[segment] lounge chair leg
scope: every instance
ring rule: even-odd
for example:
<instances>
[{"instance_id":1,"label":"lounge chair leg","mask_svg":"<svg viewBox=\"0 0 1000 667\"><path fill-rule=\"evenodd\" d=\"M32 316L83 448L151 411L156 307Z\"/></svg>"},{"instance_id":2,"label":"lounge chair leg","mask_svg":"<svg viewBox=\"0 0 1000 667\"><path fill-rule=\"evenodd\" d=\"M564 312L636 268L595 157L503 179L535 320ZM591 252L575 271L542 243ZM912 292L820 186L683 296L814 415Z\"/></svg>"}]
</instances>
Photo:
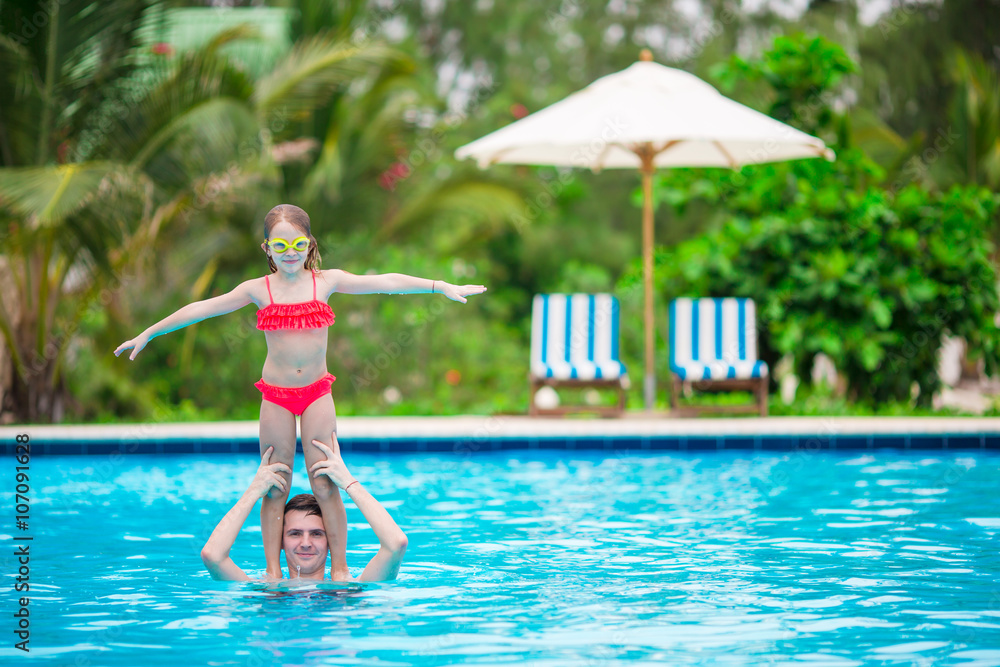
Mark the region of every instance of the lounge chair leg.
<instances>
[{"instance_id":1,"label":"lounge chair leg","mask_svg":"<svg viewBox=\"0 0 1000 667\"><path fill-rule=\"evenodd\" d=\"M758 399L759 413L761 417L768 417L768 377L762 377L759 382L757 394L758 394Z\"/></svg>"}]
</instances>

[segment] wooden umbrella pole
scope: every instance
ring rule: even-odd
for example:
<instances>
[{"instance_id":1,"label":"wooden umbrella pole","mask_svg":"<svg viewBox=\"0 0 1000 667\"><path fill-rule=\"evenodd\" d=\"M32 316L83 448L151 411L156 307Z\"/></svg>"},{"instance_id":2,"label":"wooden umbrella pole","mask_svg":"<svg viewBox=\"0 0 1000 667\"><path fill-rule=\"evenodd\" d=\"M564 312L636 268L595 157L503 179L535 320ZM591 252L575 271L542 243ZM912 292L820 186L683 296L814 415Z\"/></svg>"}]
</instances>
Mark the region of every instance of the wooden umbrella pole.
<instances>
[{"instance_id":1,"label":"wooden umbrella pole","mask_svg":"<svg viewBox=\"0 0 1000 667\"><path fill-rule=\"evenodd\" d=\"M642 161L643 211L643 245L644 291L645 347L644 404L647 413L652 412L655 404L656 388L655 367L653 285L653 217L652 184L654 151L652 145L648 143L643 146L639 155Z\"/></svg>"}]
</instances>

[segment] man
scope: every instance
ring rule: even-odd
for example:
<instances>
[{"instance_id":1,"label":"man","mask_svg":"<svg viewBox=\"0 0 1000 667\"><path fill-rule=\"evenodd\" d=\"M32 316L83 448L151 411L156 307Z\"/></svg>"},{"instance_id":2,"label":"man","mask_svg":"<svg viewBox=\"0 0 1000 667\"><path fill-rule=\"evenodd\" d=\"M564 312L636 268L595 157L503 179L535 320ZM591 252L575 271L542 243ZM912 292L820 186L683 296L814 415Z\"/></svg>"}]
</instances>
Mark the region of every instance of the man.
<instances>
[{"instance_id":1,"label":"man","mask_svg":"<svg viewBox=\"0 0 1000 667\"><path fill-rule=\"evenodd\" d=\"M332 433L332 449L319 440L312 440L312 445L318 447L327 458L316 462L309 471L312 476L326 475L340 489L344 489L359 508L378 538L381 547L356 580L345 571L331 568L331 578L344 581L379 581L395 579L407 546L407 538L388 513L349 472L342 460L336 433ZM273 446L265 451L256 475L243 495L220 522L201 551L201 558L214 579L237 581L250 579L230 558L229 553L243 524L257 502L273 488L286 491L286 481L278 472L292 473L286 464L278 462L270 463ZM299 494L286 503L282 533L282 545L290 577L322 580L329 548L326 534L331 533L332 517L324 517L312 494Z\"/></svg>"}]
</instances>

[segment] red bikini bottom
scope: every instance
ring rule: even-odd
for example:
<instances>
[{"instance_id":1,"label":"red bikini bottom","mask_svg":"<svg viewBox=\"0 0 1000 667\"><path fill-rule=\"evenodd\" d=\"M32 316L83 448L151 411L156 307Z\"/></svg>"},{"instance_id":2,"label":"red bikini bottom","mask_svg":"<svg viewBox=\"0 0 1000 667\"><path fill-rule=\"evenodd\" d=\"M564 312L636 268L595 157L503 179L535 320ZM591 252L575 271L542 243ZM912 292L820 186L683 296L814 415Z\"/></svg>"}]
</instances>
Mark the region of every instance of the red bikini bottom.
<instances>
[{"instance_id":1,"label":"red bikini bottom","mask_svg":"<svg viewBox=\"0 0 1000 667\"><path fill-rule=\"evenodd\" d=\"M290 411L295 415L301 415L309 405L319 398L331 392L331 387L336 378L328 372L323 378L307 386L289 388L270 385L262 379L253 385L261 391L263 399L278 405Z\"/></svg>"}]
</instances>

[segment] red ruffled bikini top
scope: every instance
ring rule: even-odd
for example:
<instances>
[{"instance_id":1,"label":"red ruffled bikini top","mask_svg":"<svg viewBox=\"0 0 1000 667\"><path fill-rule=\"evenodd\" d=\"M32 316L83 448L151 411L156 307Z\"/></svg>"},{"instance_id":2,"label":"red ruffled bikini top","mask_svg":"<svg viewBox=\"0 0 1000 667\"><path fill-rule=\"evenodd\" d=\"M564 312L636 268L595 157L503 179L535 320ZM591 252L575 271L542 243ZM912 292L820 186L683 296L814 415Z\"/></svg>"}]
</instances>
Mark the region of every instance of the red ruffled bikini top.
<instances>
[{"instance_id":1,"label":"red ruffled bikini top","mask_svg":"<svg viewBox=\"0 0 1000 667\"><path fill-rule=\"evenodd\" d=\"M296 303L280 304L274 303L270 288L269 279L266 275L265 280L271 302L266 306L257 311L257 328L262 331L311 329L328 327L334 324L335 315L328 303L320 301L316 298L316 286L315 275L313 271L314 297L312 301Z\"/></svg>"}]
</instances>

